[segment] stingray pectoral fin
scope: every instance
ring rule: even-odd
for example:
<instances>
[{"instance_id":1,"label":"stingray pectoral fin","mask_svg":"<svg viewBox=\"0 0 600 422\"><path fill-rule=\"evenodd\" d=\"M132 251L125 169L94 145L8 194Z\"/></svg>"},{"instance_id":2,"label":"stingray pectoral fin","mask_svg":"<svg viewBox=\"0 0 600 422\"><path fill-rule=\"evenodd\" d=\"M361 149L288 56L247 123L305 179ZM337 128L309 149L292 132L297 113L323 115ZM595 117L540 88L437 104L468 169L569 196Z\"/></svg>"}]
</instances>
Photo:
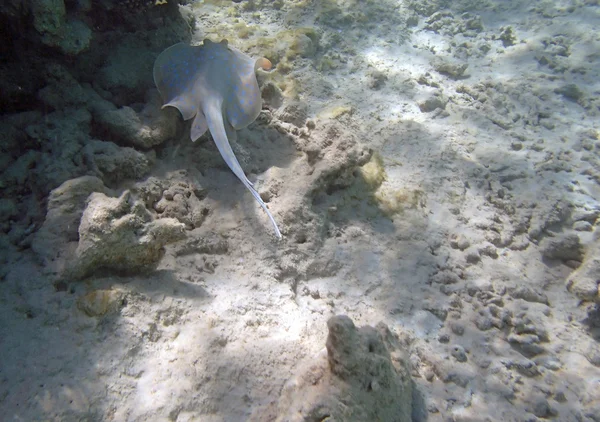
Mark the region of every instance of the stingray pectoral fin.
<instances>
[{"instance_id":1,"label":"stingray pectoral fin","mask_svg":"<svg viewBox=\"0 0 600 422\"><path fill-rule=\"evenodd\" d=\"M253 195L256 200L267 214L274 228L277 237L281 238L282 236L275 220L262 199L245 175L229 143L223 120L223 116L221 110L221 102L214 101L212 104L205 105L204 112L208 126L214 141L223 158L231 170Z\"/></svg>"},{"instance_id":2,"label":"stingray pectoral fin","mask_svg":"<svg viewBox=\"0 0 600 422\"><path fill-rule=\"evenodd\" d=\"M189 99L185 96L179 96L164 104L161 108L163 109L167 107L173 107L177 109L181 113L183 120L188 120L192 118L196 114L198 110L197 106L194 106Z\"/></svg>"}]
</instances>

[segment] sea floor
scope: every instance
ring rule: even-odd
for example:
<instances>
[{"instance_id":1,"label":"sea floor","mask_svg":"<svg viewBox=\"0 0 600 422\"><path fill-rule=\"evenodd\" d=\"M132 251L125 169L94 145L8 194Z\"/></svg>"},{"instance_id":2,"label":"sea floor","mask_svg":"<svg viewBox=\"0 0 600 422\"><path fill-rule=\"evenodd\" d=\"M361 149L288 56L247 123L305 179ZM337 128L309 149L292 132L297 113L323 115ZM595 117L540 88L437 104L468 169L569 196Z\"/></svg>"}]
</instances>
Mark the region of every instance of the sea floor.
<instances>
[{"instance_id":1,"label":"sea floor","mask_svg":"<svg viewBox=\"0 0 600 422\"><path fill-rule=\"evenodd\" d=\"M267 56L276 70L259 74L267 107L255 123L239 132L233 149L282 228L283 240L276 240L267 217L221 160L210 138L193 143L184 134L154 148L152 163L143 177L112 178L109 197L129 189L140 197L154 186L179 187L198 196L201 217L187 223L186 238L167 245L155 271L118 276L109 271L86 273L84 280L55 282L36 248L15 245L15 235L5 234L0 297L0 412L2 420L227 421L270 421L282 416L279 399L283 386L302 362L309 361L325 347L328 318L345 313L359 326L384 323L402 339L420 404L413 403L415 421L600 421L600 295L598 291L600 243L596 234L600 207L600 8L598 1L399 1L308 1L198 2L179 7L190 27L192 42L227 38L230 44L255 56ZM66 115L58 126L78 116Z\"/></svg>"}]
</instances>

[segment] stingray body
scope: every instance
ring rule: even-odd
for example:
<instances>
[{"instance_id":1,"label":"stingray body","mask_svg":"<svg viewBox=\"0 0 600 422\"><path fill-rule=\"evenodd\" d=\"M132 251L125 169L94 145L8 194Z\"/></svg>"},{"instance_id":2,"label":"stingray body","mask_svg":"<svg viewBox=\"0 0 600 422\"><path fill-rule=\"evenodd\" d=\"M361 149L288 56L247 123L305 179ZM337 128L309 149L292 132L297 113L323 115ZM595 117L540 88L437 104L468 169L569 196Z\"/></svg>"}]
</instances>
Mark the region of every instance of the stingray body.
<instances>
[{"instance_id":1,"label":"stingray body","mask_svg":"<svg viewBox=\"0 0 600 422\"><path fill-rule=\"evenodd\" d=\"M271 63L265 58L254 60L237 50L229 47L226 40L216 43L205 39L202 46L192 46L182 43L169 47L158 56L154 65L154 81L165 102L164 107L176 107L180 112L184 120L194 119L191 128L191 140L195 141L209 130L218 149L231 170L239 178L265 211L272 223L277 237L281 238L281 234L273 217L252 184L245 175L229 143L229 139L236 139L236 130L246 127L256 119L262 107L262 100L255 73L258 68L270 69Z\"/></svg>"}]
</instances>

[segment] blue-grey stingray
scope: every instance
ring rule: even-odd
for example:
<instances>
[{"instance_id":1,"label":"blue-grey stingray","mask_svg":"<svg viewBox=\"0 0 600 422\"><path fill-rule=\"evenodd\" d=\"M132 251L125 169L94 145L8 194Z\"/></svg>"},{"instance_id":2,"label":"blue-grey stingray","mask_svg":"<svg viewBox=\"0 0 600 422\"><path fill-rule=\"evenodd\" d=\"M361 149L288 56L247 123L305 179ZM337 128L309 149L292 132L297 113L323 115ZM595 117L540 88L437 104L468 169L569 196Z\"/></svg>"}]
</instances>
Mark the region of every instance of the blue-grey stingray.
<instances>
[{"instance_id":1,"label":"blue-grey stingray","mask_svg":"<svg viewBox=\"0 0 600 422\"><path fill-rule=\"evenodd\" d=\"M271 64L265 57L255 60L228 45L227 40L216 43L206 39L201 46L192 46L182 43L171 46L162 52L155 61L153 73L155 83L165 103L162 108L170 106L178 109L184 120L194 119L191 128L191 140L195 141L209 130L218 149L231 170L239 178L265 211L273 224L277 237L281 238L281 234L275 221L262 199L244 173L229 143L230 139L236 140L236 131L247 126L255 120L261 111L262 103L261 95L256 77L257 68L270 69Z\"/></svg>"}]
</instances>

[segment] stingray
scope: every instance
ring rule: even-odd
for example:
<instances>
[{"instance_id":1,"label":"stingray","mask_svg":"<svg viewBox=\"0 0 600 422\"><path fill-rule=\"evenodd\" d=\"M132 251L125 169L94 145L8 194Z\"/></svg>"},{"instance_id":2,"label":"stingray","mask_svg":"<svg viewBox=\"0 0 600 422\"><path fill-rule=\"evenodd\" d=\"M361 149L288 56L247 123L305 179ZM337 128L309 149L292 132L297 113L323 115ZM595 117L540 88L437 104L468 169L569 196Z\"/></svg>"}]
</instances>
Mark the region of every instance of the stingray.
<instances>
[{"instance_id":1,"label":"stingray","mask_svg":"<svg viewBox=\"0 0 600 422\"><path fill-rule=\"evenodd\" d=\"M277 237L281 239L281 234L273 217L258 193L246 176L228 141L236 139L236 131L247 126L256 119L262 109L262 100L256 77L257 68L269 70L272 64L265 57L255 60L228 45L227 39L217 43L205 39L202 46L193 46L183 43L176 44L163 51L155 61L153 73L155 83L165 103L162 108L171 107L178 109L185 121L193 118L190 135L193 142L205 133L208 128L221 155L231 170L252 194L267 214L274 228Z\"/></svg>"}]
</instances>

